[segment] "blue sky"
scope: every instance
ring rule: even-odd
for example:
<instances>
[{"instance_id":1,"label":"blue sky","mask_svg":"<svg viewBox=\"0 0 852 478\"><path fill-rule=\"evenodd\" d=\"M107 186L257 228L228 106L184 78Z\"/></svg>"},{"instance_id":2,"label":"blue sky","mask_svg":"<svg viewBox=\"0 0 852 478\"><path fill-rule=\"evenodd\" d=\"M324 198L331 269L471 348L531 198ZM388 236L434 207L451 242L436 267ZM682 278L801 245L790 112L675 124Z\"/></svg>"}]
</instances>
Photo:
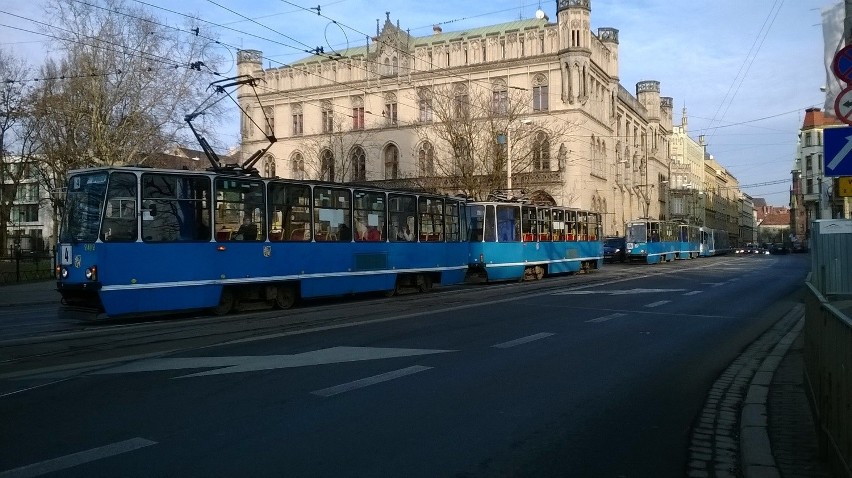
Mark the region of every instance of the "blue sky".
<instances>
[{"instance_id":1,"label":"blue sky","mask_svg":"<svg viewBox=\"0 0 852 478\"><path fill-rule=\"evenodd\" d=\"M710 153L739 180L743 190L754 197L764 197L770 205L786 205L789 200L790 174L796 150L797 133L807 107L824 105L824 95L819 88L827 83L824 65L821 10L841 0L592 0L592 31L608 26L619 30L620 82L633 93L637 81L656 80L661 82L661 94L674 98L674 121L679 124L683 106L688 110L690 136L706 135ZM392 20L415 35L429 35L433 24L441 24L445 32L533 17L539 6L555 21L556 1L504 0L474 1L340 0L304 2L300 0L187 0L178 2L163 0L127 0L128 4L147 5L167 24L181 26L181 13L195 15L219 26L208 25L226 44L263 51L264 56L285 63L304 57L304 45L336 48L364 43L364 34L376 34L376 18L384 22L386 10ZM42 0L14 2L0 2L0 47L29 59L36 68L49 50L47 38L1 25L7 25L38 31L37 26L12 14L43 21ZM236 120L219 130L220 140L233 144L237 139ZM305 10L320 4L323 15L335 19L338 24ZM237 14L254 19L250 22Z\"/></svg>"}]
</instances>

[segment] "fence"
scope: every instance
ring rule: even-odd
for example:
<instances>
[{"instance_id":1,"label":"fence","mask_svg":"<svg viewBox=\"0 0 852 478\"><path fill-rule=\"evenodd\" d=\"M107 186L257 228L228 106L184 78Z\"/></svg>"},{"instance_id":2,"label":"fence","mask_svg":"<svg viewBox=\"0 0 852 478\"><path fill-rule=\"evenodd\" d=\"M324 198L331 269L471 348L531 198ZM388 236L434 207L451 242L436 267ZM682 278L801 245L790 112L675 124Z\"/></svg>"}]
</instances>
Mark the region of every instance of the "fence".
<instances>
[{"instance_id":1,"label":"fence","mask_svg":"<svg viewBox=\"0 0 852 478\"><path fill-rule=\"evenodd\" d=\"M806 283L808 290L805 299L804 357L805 367L805 380L818 429L820 453L827 457L837 475L852 478L852 320L849 316L852 311L852 280L849 272L852 268L852 220L819 220L813 222L811 242L812 270Z\"/></svg>"},{"instance_id":2,"label":"fence","mask_svg":"<svg viewBox=\"0 0 852 478\"><path fill-rule=\"evenodd\" d=\"M46 280L54 278L55 258L55 249L52 251L23 251L17 252L10 257L0 260L0 285L22 282L41 280Z\"/></svg>"}]
</instances>

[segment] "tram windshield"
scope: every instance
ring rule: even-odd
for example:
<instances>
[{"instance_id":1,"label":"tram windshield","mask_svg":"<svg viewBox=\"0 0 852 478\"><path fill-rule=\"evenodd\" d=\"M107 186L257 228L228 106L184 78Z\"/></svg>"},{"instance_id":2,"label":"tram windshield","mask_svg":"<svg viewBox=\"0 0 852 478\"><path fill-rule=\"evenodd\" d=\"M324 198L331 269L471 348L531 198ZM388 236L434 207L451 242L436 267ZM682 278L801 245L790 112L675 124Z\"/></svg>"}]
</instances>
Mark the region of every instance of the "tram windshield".
<instances>
[{"instance_id":1,"label":"tram windshield","mask_svg":"<svg viewBox=\"0 0 852 478\"><path fill-rule=\"evenodd\" d=\"M647 228L646 223L632 223L628 224L626 234L626 242L637 243L647 242Z\"/></svg>"},{"instance_id":2,"label":"tram windshield","mask_svg":"<svg viewBox=\"0 0 852 478\"><path fill-rule=\"evenodd\" d=\"M60 241L65 243L88 242L93 242L97 241L100 224L101 213L104 207L107 185L108 174L103 172L77 174L69 178L60 235Z\"/></svg>"}]
</instances>

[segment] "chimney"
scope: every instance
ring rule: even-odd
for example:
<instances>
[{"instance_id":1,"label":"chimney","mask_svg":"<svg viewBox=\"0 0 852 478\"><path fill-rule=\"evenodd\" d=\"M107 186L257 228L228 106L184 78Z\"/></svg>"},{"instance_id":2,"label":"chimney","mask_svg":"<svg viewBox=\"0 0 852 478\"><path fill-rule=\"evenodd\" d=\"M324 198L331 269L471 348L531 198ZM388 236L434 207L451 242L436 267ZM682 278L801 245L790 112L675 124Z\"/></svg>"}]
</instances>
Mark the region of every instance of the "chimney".
<instances>
[{"instance_id":1,"label":"chimney","mask_svg":"<svg viewBox=\"0 0 852 478\"><path fill-rule=\"evenodd\" d=\"M437 35L442 33L442 28L439 26L441 25L433 25L433 34Z\"/></svg>"}]
</instances>

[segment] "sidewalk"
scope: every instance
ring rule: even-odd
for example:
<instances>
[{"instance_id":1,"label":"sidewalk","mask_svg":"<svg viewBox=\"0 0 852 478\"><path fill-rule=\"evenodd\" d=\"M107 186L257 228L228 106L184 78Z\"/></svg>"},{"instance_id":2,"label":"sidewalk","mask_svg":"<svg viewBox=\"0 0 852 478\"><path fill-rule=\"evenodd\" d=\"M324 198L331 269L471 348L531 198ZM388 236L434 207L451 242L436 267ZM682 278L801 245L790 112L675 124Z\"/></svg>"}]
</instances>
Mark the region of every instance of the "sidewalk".
<instances>
[{"instance_id":1,"label":"sidewalk","mask_svg":"<svg viewBox=\"0 0 852 478\"><path fill-rule=\"evenodd\" d=\"M59 305L60 296L56 290L56 280L51 280L17 283L0 286L0 308L5 307L54 302Z\"/></svg>"}]
</instances>

